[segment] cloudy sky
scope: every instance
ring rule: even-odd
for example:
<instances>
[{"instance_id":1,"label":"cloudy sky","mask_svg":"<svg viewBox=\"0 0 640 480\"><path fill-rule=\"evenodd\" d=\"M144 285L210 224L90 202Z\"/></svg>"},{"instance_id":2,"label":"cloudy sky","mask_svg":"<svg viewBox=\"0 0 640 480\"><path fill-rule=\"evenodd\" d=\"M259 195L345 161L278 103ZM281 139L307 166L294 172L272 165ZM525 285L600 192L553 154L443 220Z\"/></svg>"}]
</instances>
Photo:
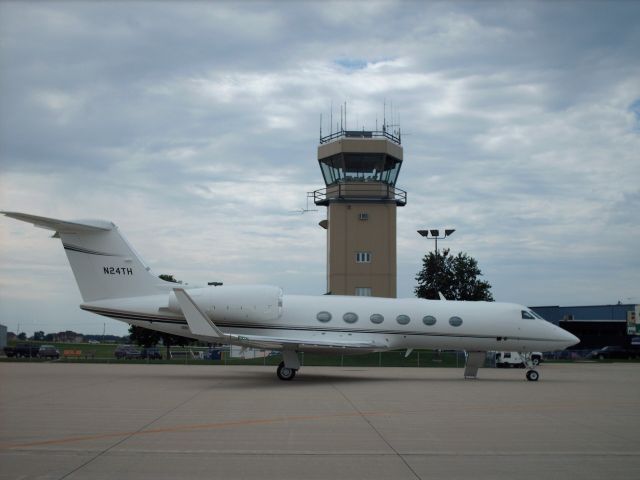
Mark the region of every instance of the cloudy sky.
<instances>
[{"instance_id":1,"label":"cloudy sky","mask_svg":"<svg viewBox=\"0 0 640 480\"><path fill-rule=\"evenodd\" d=\"M170 273L187 282L274 283L291 293L320 294L325 292L325 234L318 224L326 211L295 213L306 206L306 193L323 186L316 158L321 113L328 132L331 107L348 102L348 128L375 128L387 103L387 115L402 126L405 161L397 185L408 192L408 206L398 210L398 295L411 296L423 254L434 246L415 233L424 227L455 227L456 233L442 245L475 256L497 300L534 305L579 305L640 302L640 2L310 2L5 2L0 2L0 209L68 219L97 217L114 221L157 273ZM125 333L126 325L78 310L81 300L60 243L46 231L4 217L0 221L0 322L15 331L71 329L87 333Z\"/></svg>"}]
</instances>

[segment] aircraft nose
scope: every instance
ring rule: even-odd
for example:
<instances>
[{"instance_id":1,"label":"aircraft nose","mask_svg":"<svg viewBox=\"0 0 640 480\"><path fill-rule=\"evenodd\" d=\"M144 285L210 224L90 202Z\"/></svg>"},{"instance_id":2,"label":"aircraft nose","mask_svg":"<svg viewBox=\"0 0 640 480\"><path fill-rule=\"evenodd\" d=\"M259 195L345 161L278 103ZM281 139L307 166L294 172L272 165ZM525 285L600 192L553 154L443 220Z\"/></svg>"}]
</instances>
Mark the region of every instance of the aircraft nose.
<instances>
[{"instance_id":1,"label":"aircraft nose","mask_svg":"<svg viewBox=\"0 0 640 480\"><path fill-rule=\"evenodd\" d=\"M577 344L580 342L580 339L574 335L567 331L563 329L560 329L562 334L562 337L563 341L566 341L566 346L563 348L567 348Z\"/></svg>"}]
</instances>

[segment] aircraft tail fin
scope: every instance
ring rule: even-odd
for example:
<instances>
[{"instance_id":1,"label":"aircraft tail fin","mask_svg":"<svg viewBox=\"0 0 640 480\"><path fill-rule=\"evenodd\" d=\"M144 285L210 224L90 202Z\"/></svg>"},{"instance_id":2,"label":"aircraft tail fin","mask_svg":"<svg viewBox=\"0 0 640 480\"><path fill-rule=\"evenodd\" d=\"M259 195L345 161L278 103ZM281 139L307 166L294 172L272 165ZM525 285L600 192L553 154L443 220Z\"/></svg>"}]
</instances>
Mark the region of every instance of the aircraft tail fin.
<instances>
[{"instance_id":1,"label":"aircraft tail fin","mask_svg":"<svg viewBox=\"0 0 640 480\"><path fill-rule=\"evenodd\" d=\"M150 295L168 291L175 285L155 277L139 256L112 222L93 220L67 221L15 212L0 212L8 217L30 223L37 227L51 230L57 232L52 236L61 240L84 302L106 299Z\"/></svg>"}]
</instances>

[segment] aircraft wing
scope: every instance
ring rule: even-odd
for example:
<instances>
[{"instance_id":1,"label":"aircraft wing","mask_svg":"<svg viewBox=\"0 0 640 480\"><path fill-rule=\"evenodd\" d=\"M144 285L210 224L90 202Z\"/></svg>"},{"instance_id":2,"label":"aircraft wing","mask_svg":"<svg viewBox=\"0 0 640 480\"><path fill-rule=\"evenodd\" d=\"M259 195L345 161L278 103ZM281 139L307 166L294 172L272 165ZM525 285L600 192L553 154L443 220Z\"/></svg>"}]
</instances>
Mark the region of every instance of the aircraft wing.
<instances>
[{"instance_id":1,"label":"aircraft wing","mask_svg":"<svg viewBox=\"0 0 640 480\"><path fill-rule=\"evenodd\" d=\"M306 339L302 338L294 338L263 336L227 334L225 335L230 341L230 343L239 344L245 346L263 349L273 349L275 350L289 348L295 349L307 347L311 347L331 349L352 349L375 350L387 349L387 347L372 341L343 341L337 340L333 341L315 340L311 338Z\"/></svg>"},{"instance_id":2,"label":"aircraft wing","mask_svg":"<svg viewBox=\"0 0 640 480\"><path fill-rule=\"evenodd\" d=\"M195 335L206 337L221 343L231 343L251 347L265 349L276 349L314 347L332 349L355 349L374 350L387 349L385 345L370 341L356 341L328 340L308 338L297 338L235 334L223 333L214 323L197 305L183 288L174 288L173 290L191 331Z\"/></svg>"},{"instance_id":3,"label":"aircraft wing","mask_svg":"<svg viewBox=\"0 0 640 480\"><path fill-rule=\"evenodd\" d=\"M211 337L217 340L224 340L225 336L198 306L183 288L174 288L173 290L182 311L187 321L189 328L193 334L203 336Z\"/></svg>"}]
</instances>

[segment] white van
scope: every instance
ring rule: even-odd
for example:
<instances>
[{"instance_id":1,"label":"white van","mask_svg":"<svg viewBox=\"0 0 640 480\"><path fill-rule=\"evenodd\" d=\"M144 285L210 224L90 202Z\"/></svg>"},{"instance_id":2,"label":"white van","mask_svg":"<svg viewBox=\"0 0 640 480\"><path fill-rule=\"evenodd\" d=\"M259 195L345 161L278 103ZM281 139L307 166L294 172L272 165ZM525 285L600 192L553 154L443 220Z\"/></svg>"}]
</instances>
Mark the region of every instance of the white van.
<instances>
[{"instance_id":1,"label":"white van","mask_svg":"<svg viewBox=\"0 0 640 480\"><path fill-rule=\"evenodd\" d=\"M496 364L496 368L514 368L512 367L525 368L525 362L523 356L518 352L496 352L496 358L495 356ZM541 352L531 352L531 360L534 365L538 365L542 360L543 356Z\"/></svg>"}]
</instances>

